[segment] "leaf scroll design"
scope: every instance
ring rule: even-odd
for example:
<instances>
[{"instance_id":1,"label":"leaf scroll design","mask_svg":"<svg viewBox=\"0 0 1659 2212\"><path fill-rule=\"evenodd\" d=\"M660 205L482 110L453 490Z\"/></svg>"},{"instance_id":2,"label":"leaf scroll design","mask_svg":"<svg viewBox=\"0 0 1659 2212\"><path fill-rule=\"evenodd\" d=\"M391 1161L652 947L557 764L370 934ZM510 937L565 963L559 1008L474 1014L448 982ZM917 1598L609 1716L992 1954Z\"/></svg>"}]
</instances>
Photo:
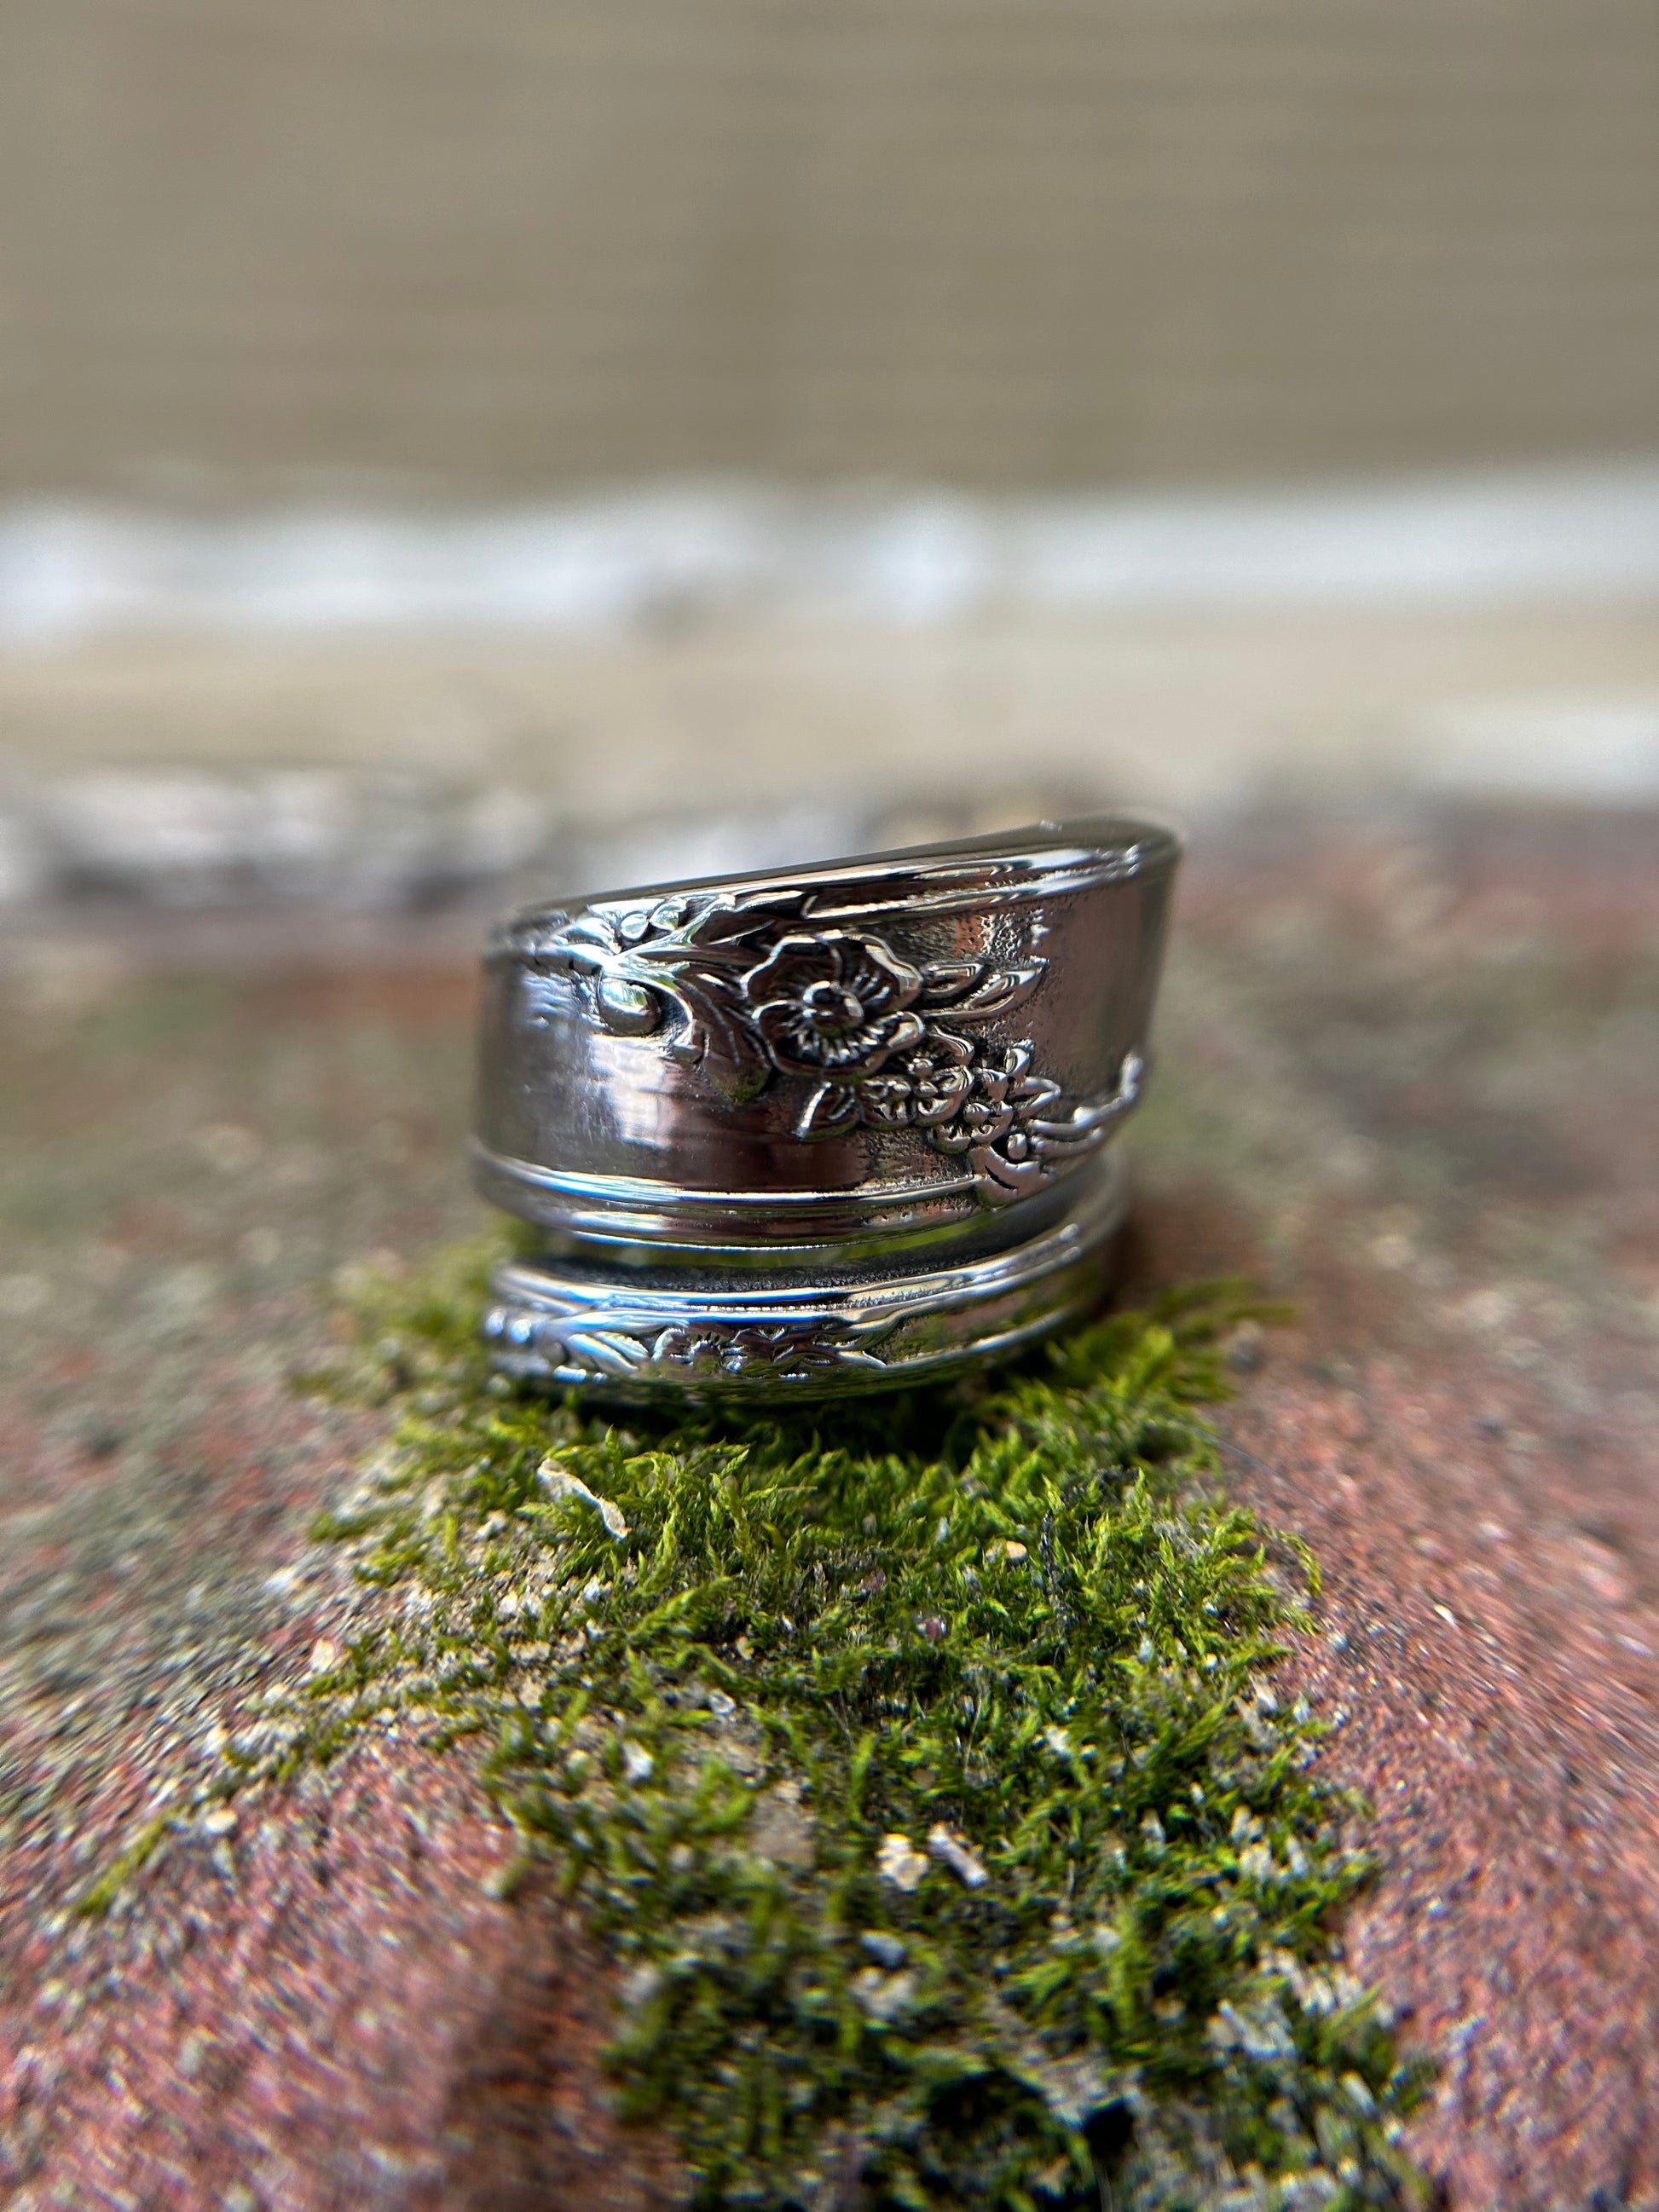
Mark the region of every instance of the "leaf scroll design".
<instances>
[{"instance_id":1,"label":"leaf scroll design","mask_svg":"<svg viewBox=\"0 0 1659 2212\"><path fill-rule=\"evenodd\" d=\"M684 1026L665 1048L671 1057L702 1073L732 1104L745 1103L765 1088L775 1072L743 1004L742 975L755 965L757 941L799 909L804 894L792 893L740 903L716 895L673 894L650 905L619 912L607 906L592 908L524 948L532 959L586 981L599 1024L617 1035L646 1036L659 1031L676 1002L684 1012Z\"/></svg>"},{"instance_id":2,"label":"leaf scroll design","mask_svg":"<svg viewBox=\"0 0 1659 2212\"><path fill-rule=\"evenodd\" d=\"M1004 1015L1024 1005L1041 980L1048 963L1040 959L1024 965L1003 966L989 962L938 963L922 969L923 989L918 1003L927 1009L947 1012L953 1021L980 1021Z\"/></svg>"},{"instance_id":3,"label":"leaf scroll design","mask_svg":"<svg viewBox=\"0 0 1659 2212\"><path fill-rule=\"evenodd\" d=\"M848 1368L878 1370L887 1364L868 1344L890 1333L896 1323L885 1316L873 1327L830 1317L744 1320L708 1317L665 1324L660 1316L611 1312L596 1315L588 1308L552 1312L497 1307L485 1317L486 1338L530 1347L556 1367L596 1380L674 1380L687 1385L797 1382Z\"/></svg>"}]
</instances>

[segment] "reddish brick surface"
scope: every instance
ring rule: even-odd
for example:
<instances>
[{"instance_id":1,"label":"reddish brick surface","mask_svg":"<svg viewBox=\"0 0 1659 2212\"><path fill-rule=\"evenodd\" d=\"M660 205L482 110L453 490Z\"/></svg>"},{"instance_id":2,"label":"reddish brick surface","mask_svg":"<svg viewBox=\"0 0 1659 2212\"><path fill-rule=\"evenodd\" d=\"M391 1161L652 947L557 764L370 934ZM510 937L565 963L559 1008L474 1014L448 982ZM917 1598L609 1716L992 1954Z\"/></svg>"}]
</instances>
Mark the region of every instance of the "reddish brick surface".
<instances>
[{"instance_id":1,"label":"reddish brick surface","mask_svg":"<svg viewBox=\"0 0 1659 2212\"><path fill-rule=\"evenodd\" d=\"M246 1817L233 1839L183 1844L135 1884L131 1902L109 1926L22 1946L18 1965L52 1969L18 2035L5 2113L23 2184L15 2200L165 2209L258 2204L298 2212L356 2212L362 2207L576 2208L633 2212L671 2201L652 2147L635 2141L622 2161L597 2060L610 2010L595 1962L565 1913L546 1897L496 1903L484 1887L506 1851L462 1760L410 1759L376 1744L313 1785ZM37 2153L46 2191L27 2185L31 2149Z\"/></svg>"},{"instance_id":2,"label":"reddish brick surface","mask_svg":"<svg viewBox=\"0 0 1659 2212\"><path fill-rule=\"evenodd\" d=\"M1548 1412L1534 1392L1453 1358L1360 1358L1343 1384L1313 1383L1296 1369L1255 1389L1233 1432L1256 1460L1240 1488L1312 1544L1328 1570L1319 1637L1297 1655L1297 1669L1328 1715L1343 1714L1330 1771L1364 1787L1377 1811L1369 1832L1383 1877L1350 1932L1356 1968L1386 1990L1413 2039L1441 2057L1439 2096L1417 2133L1419 2154L1450 2182L1454 2203L1483 2207L1659 2202L1659 1626L1620 1551L1583 1530L1585 1461L1567 1438L1553 1448ZM1552 1439L1524 1457L1507 1440L1517 1433ZM1481 1433L1477 1419L1502 1420L1504 1436Z\"/></svg>"},{"instance_id":3,"label":"reddish brick surface","mask_svg":"<svg viewBox=\"0 0 1659 2212\"><path fill-rule=\"evenodd\" d=\"M1659 2204L1659 822L1516 817L1247 836L1194 872L1182 982L1171 997L1165 1101L1149 1134L1142 1263L1158 1276L1220 1265L1249 1267L1296 1299L1297 1327L1267 1337L1226 1423L1233 1487L1314 1547L1325 1573L1318 1627L1292 1662L1336 1727L1328 1771L1367 1792L1381 1879L1348 1932L1352 1959L1442 2063L1438 2092L1415 2144L1459 2208L1608 2208Z\"/></svg>"},{"instance_id":4,"label":"reddish brick surface","mask_svg":"<svg viewBox=\"0 0 1659 2212\"><path fill-rule=\"evenodd\" d=\"M507 1848L460 1757L382 1741L222 1836L175 1836L101 1925L64 1911L167 1783L186 1783L262 1682L294 1670L357 1601L303 1528L376 1425L295 1397L285 1378L326 1344L317 1280L378 1249L410 1255L475 1223L454 1161L465 1095L466 981L455 965L285 968L192 957L168 979L111 940L13 948L0 1148L3 1752L0 2174L16 2204L214 2208L651 2206L674 2195L661 2145L615 2129L597 2061L608 2011L603 1977L551 1898L495 1902L485 1885ZM1474 817L1238 826L1195 854L1164 1018L1163 1079L1139 1131L1141 1281L1241 1266L1297 1301L1297 1324L1238 1341L1240 1398L1224 1420L1236 1489L1314 1546L1326 1576L1316 1630L1290 1660L1334 1723L1329 1770L1370 1793L1380 1879L1346 1933L1351 1954L1443 2067L1416 2142L1460 2212L1571 2212L1659 2204L1659 881L1652 822Z\"/></svg>"}]
</instances>

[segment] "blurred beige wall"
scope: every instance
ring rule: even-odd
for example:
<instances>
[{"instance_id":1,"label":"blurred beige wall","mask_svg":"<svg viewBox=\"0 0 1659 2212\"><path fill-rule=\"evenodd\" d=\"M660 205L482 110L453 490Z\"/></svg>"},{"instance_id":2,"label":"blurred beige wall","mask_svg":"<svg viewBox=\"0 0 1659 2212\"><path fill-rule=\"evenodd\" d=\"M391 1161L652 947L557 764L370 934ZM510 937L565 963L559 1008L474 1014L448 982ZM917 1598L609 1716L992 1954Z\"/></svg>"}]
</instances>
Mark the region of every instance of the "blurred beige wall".
<instances>
[{"instance_id":1,"label":"blurred beige wall","mask_svg":"<svg viewBox=\"0 0 1659 2212\"><path fill-rule=\"evenodd\" d=\"M0 496L71 489L141 495L287 495L335 483L416 494L538 493L599 478L709 470L901 475L994 486L1362 469L1659 447L1659 17L1650 0L9 0L0 13Z\"/></svg>"}]
</instances>

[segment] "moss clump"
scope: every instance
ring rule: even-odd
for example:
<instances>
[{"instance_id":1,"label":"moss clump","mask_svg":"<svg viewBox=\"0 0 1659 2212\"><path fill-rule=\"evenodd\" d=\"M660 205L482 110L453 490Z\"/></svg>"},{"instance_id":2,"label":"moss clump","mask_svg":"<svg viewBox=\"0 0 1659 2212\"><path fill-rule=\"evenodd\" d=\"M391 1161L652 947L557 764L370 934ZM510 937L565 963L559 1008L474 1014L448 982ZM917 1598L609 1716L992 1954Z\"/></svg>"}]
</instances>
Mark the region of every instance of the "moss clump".
<instances>
[{"instance_id":1,"label":"moss clump","mask_svg":"<svg viewBox=\"0 0 1659 2212\"><path fill-rule=\"evenodd\" d=\"M143 1870L161 1844L173 1824L171 1816L164 1812L141 1823L76 1903L72 1910L81 1917L96 1918L106 1913L128 1883Z\"/></svg>"},{"instance_id":2,"label":"moss clump","mask_svg":"<svg viewBox=\"0 0 1659 2212\"><path fill-rule=\"evenodd\" d=\"M476 1293L426 1290L373 1316L380 1365L413 1403L386 1461L323 1533L356 1547L359 1573L392 1595L382 1623L310 1685L279 1760L325 1753L362 1727L412 1723L431 1741L482 1735L488 1783L532 1851L554 1855L621 1972L623 2016L612 2057L628 2111L675 2127L702 2206L945 2208L1384 2207L1417 2201L1396 2136L1417 2088L1367 1996L1337 1966L1331 1927L1364 1869L1336 1845L1331 1793L1309 1771L1319 1725L1268 1686L1277 1638L1292 1615L1254 1522L1216 1496L1214 1443L1194 1407L1222 1391L1215 1340L1238 1305L1215 1293L1103 1322L984 1391L925 1394L781 1419L702 1410L673 1426L507 1394L483 1376L471 1338Z\"/></svg>"}]
</instances>

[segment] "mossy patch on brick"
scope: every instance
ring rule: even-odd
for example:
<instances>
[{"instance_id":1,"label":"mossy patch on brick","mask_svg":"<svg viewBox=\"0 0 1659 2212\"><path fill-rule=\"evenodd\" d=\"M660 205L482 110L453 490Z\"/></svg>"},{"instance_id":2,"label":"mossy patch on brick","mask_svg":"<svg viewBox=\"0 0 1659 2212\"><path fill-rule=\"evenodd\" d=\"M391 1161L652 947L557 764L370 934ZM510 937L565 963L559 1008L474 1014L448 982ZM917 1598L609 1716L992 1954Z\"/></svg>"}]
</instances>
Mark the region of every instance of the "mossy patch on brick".
<instances>
[{"instance_id":1,"label":"mossy patch on brick","mask_svg":"<svg viewBox=\"0 0 1659 2212\"><path fill-rule=\"evenodd\" d=\"M1103 1321L987 1382L786 1414L719 1409L621 1417L507 1389L485 1374L474 1341L479 1279L458 1261L447 1279L372 1296L358 1387L395 1396L404 1409L387 1449L319 1536L352 1546L360 1575L387 1593L379 1626L343 1650L321 1652L303 1690L242 1753L252 1778L325 1756L365 1729L483 1741L485 1781L533 1857L554 1860L617 1966L622 2010L611 2061L626 2110L674 2129L701 2206L938 2209L1355 2208L1416 2203L1420 2191L1398 2139L1421 2080L1339 1957L1339 1916L1366 1872L1337 1836L1342 1806L1313 1770L1321 1725L1273 1688L1273 1664L1310 1565L1219 1495L1215 1439L1196 1407L1224 1394L1218 1342L1242 1311L1236 1290L1208 1290Z\"/></svg>"}]
</instances>

